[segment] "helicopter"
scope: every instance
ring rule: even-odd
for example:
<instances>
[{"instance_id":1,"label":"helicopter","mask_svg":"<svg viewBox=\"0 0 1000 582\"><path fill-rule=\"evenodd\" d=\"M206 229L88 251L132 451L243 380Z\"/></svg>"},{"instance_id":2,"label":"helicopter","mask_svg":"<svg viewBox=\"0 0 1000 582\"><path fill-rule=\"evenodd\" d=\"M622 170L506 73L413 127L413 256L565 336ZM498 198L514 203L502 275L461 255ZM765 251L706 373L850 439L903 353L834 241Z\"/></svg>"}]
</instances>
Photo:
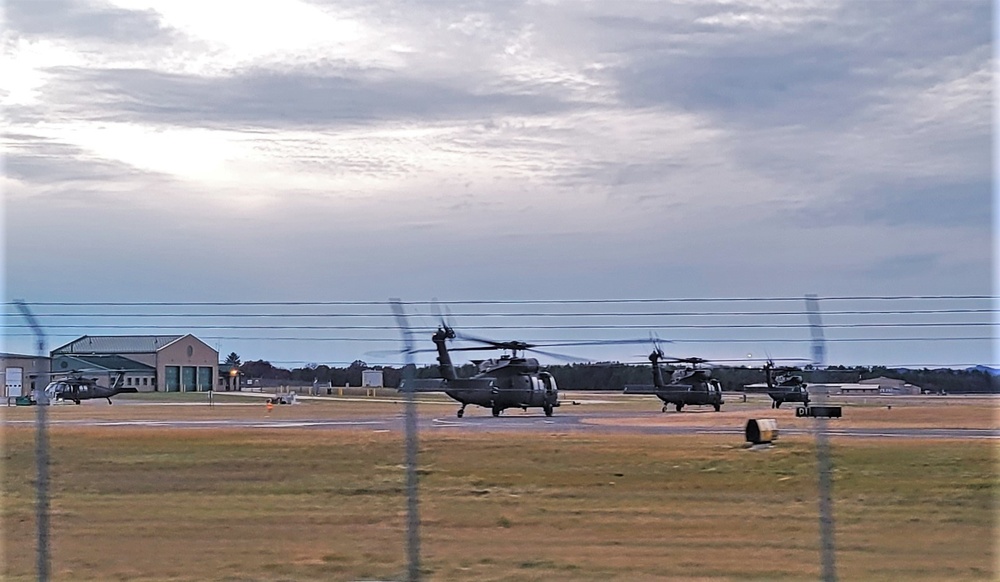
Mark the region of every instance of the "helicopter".
<instances>
[{"instance_id":1,"label":"helicopter","mask_svg":"<svg viewBox=\"0 0 1000 582\"><path fill-rule=\"evenodd\" d=\"M657 343L647 358L652 365L653 385L625 385L624 392L628 394L654 394L664 403L661 411L666 412L669 405L673 404L677 412L681 412L685 405L713 406L716 412L720 411L723 402L721 385L717 379L711 378L711 370L705 367L707 360L695 357L685 358L667 358ZM659 363L664 360L683 365L673 370L669 383L664 383Z\"/></svg>"},{"instance_id":2,"label":"helicopter","mask_svg":"<svg viewBox=\"0 0 1000 582\"><path fill-rule=\"evenodd\" d=\"M800 402L808 407L810 401L807 386L801 375L795 374L795 372L801 372L801 368L789 366L775 367L773 361L769 359L763 368L767 385L767 391L772 400L771 408L779 408L783 402Z\"/></svg>"},{"instance_id":3,"label":"helicopter","mask_svg":"<svg viewBox=\"0 0 1000 582\"><path fill-rule=\"evenodd\" d=\"M537 359L520 355L529 351L568 361L581 361L579 359L538 349L539 345L518 341L496 341L457 334L447 323L442 322L431 337L437 353L439 378L414 380L410 387L405 384L399 388L403 391L410 390L417 392L442 392L462 404L455 416L462 418L468 405L472 404L490 409L493 416L500 416L507 408L541 408L546 416L552 416L555 408L561 406L556 379L548 372L543 370ZM472 361L478 370L472 377L458 378L447 342L456 339L482 344L481 346L452 348L452 351L499 350L504 352L500 357ZM545 346L598 345L621 343L635 343L634 339L595 342L574 342L550 344Z\"/></svg>"},{"instance_id":4,"label":"helicopter","mask_svg":"<svg viewBox=\"0 0 1000 582\"><path fill-rule=\"evenodd\" d=\"M109 404L113 404L111 398L117 394L126 393L134 393L138 390L133 387L125 387L121 385L125 372L118 371L111 386L107 387L99 385L95 379L82 377L77 373L72 374L68 377L50 382L44 390L49 401L71 401L78 405L84 400L98 398L106 398Z\"/></svg>"},{"instance_id":5,"label":"helicopter","mask_svg":"<svg viewBox=\"0 0 1000 582\"><path fill-rule=\"evenodd\" d=\"M467 405L472 404L491 409L493 416L499 416L507 408L518 408L541 407L546 416L552 416L554 409L560 406L556 382L550 373L541 371L537 359L517 356L521 352L534 349L534 345L516 341L500 342L463 337L486 345L482 347L454 348L458 351L488 349L500 349L508 352L497 358L472 361L477 367L477 373L469 378L458 378L446 342L457 337L455 331L446 324L441 324L431 338L437 352L439 379L416 379L412 390L417 391L441 391L462 404L456 414L458 418L463 418ZM407 390L405 385L400 389Z\"/></svg>"}]
</instances>

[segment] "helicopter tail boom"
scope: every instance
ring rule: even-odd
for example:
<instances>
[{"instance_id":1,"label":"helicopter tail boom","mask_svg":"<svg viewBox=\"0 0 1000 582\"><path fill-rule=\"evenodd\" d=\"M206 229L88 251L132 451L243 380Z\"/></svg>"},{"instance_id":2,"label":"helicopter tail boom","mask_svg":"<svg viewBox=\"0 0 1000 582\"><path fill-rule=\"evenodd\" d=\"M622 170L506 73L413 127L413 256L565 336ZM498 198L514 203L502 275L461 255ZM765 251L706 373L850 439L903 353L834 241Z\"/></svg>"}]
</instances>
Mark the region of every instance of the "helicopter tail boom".
<instances>
[{"instance_id":1,"label":"helicopter tail boom","mask_svg":"<svg viewBox=\"0 0 1000 582\"><path fill-rule=\"evenodd\" d=\"M658 389L656 385L625 385L623 392L627 394L656 394Z\"/></svg>"},{"instance_id":2,"label":"helicopter tail boom","mask_svg":"<svg viewBox=\"0 0 1000 582\"><path fill-rule=\"evenodd\" d=\"M424 378L420 379L415 379L409 382L405 381L401 384L398 390L401 392L439 392L445 390L447 384L445 380L438 378Z\"/></svg>"}]
</instances>

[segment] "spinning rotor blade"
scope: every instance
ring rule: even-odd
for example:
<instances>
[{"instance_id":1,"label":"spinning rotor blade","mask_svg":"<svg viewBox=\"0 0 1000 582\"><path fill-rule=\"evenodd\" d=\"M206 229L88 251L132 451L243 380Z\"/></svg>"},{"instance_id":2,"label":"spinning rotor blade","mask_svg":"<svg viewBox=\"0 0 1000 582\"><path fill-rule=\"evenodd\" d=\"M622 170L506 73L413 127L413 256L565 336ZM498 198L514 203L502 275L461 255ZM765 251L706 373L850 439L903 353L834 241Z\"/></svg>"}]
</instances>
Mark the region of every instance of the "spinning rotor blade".
<instances>
[{"instance_id":1,"label":"spinning rotor blade","mask_svg":"<svg viewBox=\"0 0 1000 582\"><path fill-rule=\"evenodd\" d=\"M570 347L616 345L641 344L645 343L649 340L642 339L596 340L562 341L532 343L515 340L503 341L492 340L456 332L457 339L479 343L498 349L519 350L527 350L541 347L545 348L550 347Z\"/></svg>"},{"instance_id":2,"label":"spinning rotor blade","mask_svg":"<svg viewBox=\"0 0 1000 582\"><path fill-rule=\"evenodd\" d=\"M556 353L533 348L529 348L525 351L529 351L563 361L573 363L581 363L589 360L569 355Z\"/></svg>"},{"instance_id":3,"label":"spinning rotor blade","mask_svg":"<svg viewBox=\"0 0 1000 582\"><path fill-rule=\"evenodd\" d=\"M449 308L444 305L443 311L437 297L432 298L430 307L433 315L440 322L439 326L445 329L453 329L452 320L453 319Z\"/></svg>"},{"instance_id":4,"label":"spinning rotor blade","mask_svg":"<svg viewBox=\"0 0 1000 582\"><path fill-rule=\"evenodd\" d=\"M529 344L521 342L492 342L498 345L492 345L472 347L454 348L449 351L484 351L497 349L508 350L514 352L530 352L548 356L560 360L576 363L590 361L584 358L542 350L534 347L534 344Z\"/></svg>"},{"instance_id":5,"label":"spinning rotor blade","mask_svg":"<svg viewBox=\"0 0 1000 582\"><path fill-rule=\"evenodd\" d=\"M672 363L685 363L694 365L705 364L709 364L708 360L698 357L688 357L684 358L670 357L664 357L663 360Z\"/></svg>"},{"instance_id":6,"label":"spinning rotor blade","mask_svg":"<svg viewBox=\"0 0 1000 582\"><path fill-rule=\"evenodd\" d=\"M555 347L578 346L593 346L616 345L645 344L648 340L644 339L622 339L620 340L599 340L579 341L557 342L546 342L533 345L544 347Z\"/></svg>"}]
</instances>

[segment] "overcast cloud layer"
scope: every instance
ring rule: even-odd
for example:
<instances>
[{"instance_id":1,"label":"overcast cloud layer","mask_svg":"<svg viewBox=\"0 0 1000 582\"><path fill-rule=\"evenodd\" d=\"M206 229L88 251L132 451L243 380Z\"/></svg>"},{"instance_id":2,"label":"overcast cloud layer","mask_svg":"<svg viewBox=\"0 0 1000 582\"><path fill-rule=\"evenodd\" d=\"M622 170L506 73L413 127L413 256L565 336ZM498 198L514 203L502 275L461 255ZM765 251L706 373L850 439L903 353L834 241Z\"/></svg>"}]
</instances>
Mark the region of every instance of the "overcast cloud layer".
<instances>
[{"instance_id":1,"label":"overcast cloud layer","mask_svg":"<svg viewBox=\"0 0 1000 582\"><path fill-rule=\"evenodd\" d=\"M5 297L37 301L308 301L410 299L577 299L930 295L991 295L994 276L992 191L993 11L989 1L921 1L423 2L258 2L7 0L2 31ZM830 363L997 363L990 340L831 345ZM248 359L349 361L371 346L224 340L211 342ZM921 330L924 334L994 336L994 327ZM10 328L6 350L31 351L31 339ZM54 344L101 330L61 331Z\"/></svg>"}]
</instances>

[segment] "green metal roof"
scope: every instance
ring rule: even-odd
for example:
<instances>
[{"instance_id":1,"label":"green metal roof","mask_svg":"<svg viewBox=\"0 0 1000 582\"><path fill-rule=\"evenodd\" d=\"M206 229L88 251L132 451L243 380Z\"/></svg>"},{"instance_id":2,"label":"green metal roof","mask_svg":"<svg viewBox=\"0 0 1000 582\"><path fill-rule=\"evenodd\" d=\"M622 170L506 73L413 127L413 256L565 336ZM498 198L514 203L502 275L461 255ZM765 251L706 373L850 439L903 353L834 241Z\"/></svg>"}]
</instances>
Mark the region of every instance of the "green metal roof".
<instances>
[{"instance_id":1,"label":"green metal roof","mask_svg":"<svg viewBox=\"0 0 1000 582\"><path fill-rule=\"evenodd\" d=\"M73 341L52 351L52 355L63 354L114 354L137 353L153 353L185 336L181 335L149 336L91 336L87 335Z\"/></svg>"},{"instance_id":2,"label":"green metal roof","mask_svg":"<svg viewBox=\"0 0 1000 582\"><path fill-rule=\"evenodd\" d=\"M154 373L156 368L118 355L82 355L60 354L53 359L53 373L65 370L92 369L111 371L125 370L131 372L141 373L143 372ZM62 363L69 364L64 367Z\"/></svg>"}]
</instances>

